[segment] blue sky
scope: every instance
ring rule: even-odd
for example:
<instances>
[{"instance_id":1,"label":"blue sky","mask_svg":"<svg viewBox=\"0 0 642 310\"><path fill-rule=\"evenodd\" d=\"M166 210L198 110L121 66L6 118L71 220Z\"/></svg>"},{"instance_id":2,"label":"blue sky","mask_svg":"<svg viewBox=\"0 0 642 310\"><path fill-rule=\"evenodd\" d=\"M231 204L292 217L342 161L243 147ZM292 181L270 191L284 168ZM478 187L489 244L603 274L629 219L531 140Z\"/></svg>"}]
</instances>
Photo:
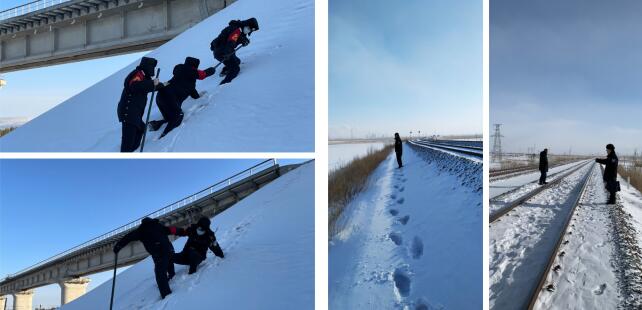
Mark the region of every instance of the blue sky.
<instances>
[{"instance_id":1,"label":"blue sky","mask_svg":"<svg viewBox=\"0 0 642 310\"><path fill-rule=\"evenodd\" d=\"M410 130L441 134L482 133L482 0L446 1L432 1L412 0L400 2L364 0L329 0L329 124L330 138L347 137L353 129L355 137L371 133L390 135L396 131L406 135Z\"/></svg>"},{"instance_id":2,"label":"blue sky","mask_svg":"<svg viewBox=\"0 0 642 310\"><path fill-rule=\"evenodd\" d=\"M603 154L606 143L613 143L618 153L632 153L635 148L642 151L642 103L642 37L638 34L642 26L642 2L631 0L613 2L592 0L544 1L526 1L492 0L490 6L490 123L503 123L504 149L511 151L525 151L527 147L548 148L554 153L568 152L569 148L575 153L594 153Z\"/></svg>"},{"instance_id":3,"label":"blue sky","mask_svg":"<svg viewBox=\"0 0 642 310\"><path fill-rule=\"evenodd\" d=\"M255 164L263 160L203 160L199 159L95 160L64 159L34 160L2 159L0 163L0 278L20 270L102 234L196 192ZM60 289L56 284L36 290L34 305L58 305L60 301ZM91 288L111 278L109 272L92 277ZM278 160L281 165L302 161L298 160Z\"/></svg>"}]
</instances>

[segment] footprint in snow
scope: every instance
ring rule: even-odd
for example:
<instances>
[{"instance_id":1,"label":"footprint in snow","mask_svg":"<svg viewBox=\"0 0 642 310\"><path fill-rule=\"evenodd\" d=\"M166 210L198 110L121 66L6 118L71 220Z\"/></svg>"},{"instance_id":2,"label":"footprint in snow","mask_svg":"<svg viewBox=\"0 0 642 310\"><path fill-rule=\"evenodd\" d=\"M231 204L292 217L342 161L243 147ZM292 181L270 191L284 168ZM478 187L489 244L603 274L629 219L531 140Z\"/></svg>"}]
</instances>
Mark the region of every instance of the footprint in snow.
<instances>
[{"instance_id":1,"label":"footprint in snow","mask_svg":"<svg viewBox=\"0 0 642 310\"><path fill-rule=\"evenodd\" d=\"M604 292L606 288L606 284L601 284L601 285L593 290L593 293L596 295L602 295Z\"/></svg>"},{"instance_id":2,"label":"footprint in snow","mask_svg":"<svg viewBox=\"0 0 642 310\"><path fill-rule=\"evenodd\" d=\"M422 239L417 236L416 235L413 239L410 249L411 254L412 258L417 259L421 258L423 254L424 246L422 240Z\"/></svg>"},{"instance_id":3,"label":"footprint in snow","mask_svg":"<svg viewBox=\"0 0 642 310\"><path fill-rule=\"evenodd\" d=\"M405 200L404 198L399 198L396 202L399 204L403 204ZM394 200L394 197L393 198Z\"/></svg>"},{"instance_id":4,"label":"footprint in snow","mask_svg":"<svg viewBox=\"0 0 642 310\"><path fill-rule=\"evenodd\" d=\"M394 244L398 246L402 244L403 243L403 239L401 235L402 234L400 234L396 232L392 232L389 234L389 238L393 241Z\"/></svg>"},{"instance_id":5,"label":"footprint in snow","mask_svg":"<svg viewBox=\"0 0 642 310\"><path fill-rule=\"evenodd\" d=\"M405 188L406 187L402 187L398 189L400 193L401 192L404 192Z\"/></svg>"},{"instance_id":6,"label":"footprint in snow","mask_svg":"<svg viewBox=\"0 0 642 310\"><path fill-rule=\"evenodd\" d=\"M391 215L396 216L399 212L398 210L394 209L390 209L389 212Z\"/></svg>"},{"instance_id":7,"label":"footprint in snow","mask_svg":"<svg viewBox=\"0 0 642 310\"><path fill-rule=\"evenodd\" d=\"M407 271L401 268L396 268L392 275L396 290L400 296L405 297L409 296L411 288L411 280Z\"/></svg>"},{"instance_id":8,"label":"footprint in snow","mask_svg":"<svg viewBox=\"0 0 642 310\"><path fill-rule=\"evenodd\" d=\"M398 218L398 220L401 224L406 225L408 222L410 218L410 216L408 215L405 216L400 218Z\"/></svg>"}]
</instances>

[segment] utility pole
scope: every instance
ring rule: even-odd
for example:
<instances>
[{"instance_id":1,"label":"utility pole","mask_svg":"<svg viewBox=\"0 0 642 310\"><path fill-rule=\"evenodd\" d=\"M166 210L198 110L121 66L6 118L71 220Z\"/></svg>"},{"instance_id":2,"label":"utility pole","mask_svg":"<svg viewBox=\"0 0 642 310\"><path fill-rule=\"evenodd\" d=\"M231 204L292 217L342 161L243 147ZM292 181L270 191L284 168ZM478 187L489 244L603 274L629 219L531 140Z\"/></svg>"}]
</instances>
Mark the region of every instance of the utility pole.
<instances>
[{"instance_id":1,"label":"utility pole","mask_svg":"<svg viewBox=\"0 0 642 310\"><path fill-rule=\"evenodd\" d=\"M494 133L491 137L493 138L493 146L491 152L491 160L494 162L501 162L502 160L502 147L501 138L503 137L501 133L501 125L503 124L494 124Z\"/></svg>"}]
</instances>

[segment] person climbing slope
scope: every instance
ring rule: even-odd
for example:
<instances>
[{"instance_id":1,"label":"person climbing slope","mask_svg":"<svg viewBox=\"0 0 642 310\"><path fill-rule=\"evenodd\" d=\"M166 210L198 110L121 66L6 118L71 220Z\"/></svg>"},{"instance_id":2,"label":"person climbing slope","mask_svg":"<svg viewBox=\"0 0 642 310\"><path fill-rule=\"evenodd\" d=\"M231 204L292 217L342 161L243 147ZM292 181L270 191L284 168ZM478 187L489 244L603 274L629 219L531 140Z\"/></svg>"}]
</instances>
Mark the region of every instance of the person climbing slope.
<instances>
[{"instance_id":1,"label":"person climbing slope","mask_svg":"<svg viewBox=\"0 0 642 310\"><path fill-rule=\"evenodd\" d=\"M236 55L236 49L238 45L247 46L250 42L248 36L250 36L252 32L259 30L259 26L256 18L251 18L243 21L239 20L234 20L230 21L227 27L223 29L220 33L211 43L210 48L213 52L214 58L223 63L224 67L221 71L221 75L226 77L219 83L222 84L229 83L239 74L241 61Z\"/></svg>"},{"instance_id":2,"label":"person climbing slope","mask_svg":"<svg viewBox=\"0 0 642 310\"><path fill-rule=\"evenodd\" d=\"M398 165L398 168L402 168L403 167L402 160L402 156L403 148L402 141L399 135L399 133L395 133L395 142L394 147L397 161Z\"/></svg>"},{"instance_id":3,"label":"person climbing slope","mask_svg":"<svg viewBox=\"0 0 642 310\"><path fill-rule=\"evenodd\" d=\"M170 226L166 226L160 223L159 219L153 219L146 217L142 219L141 223L136 229L124 236L114 245L113 250L116 254L124 247L132 241L141 241L145 249L152 257L154 264L154 269L156 281L162 299L172 293L168 281L168 275L170 268L171 261L171 257L174 251L172 243L168 240L168 235L186 236L185 229ZM173 264L170 269L173 270Z\"/></svg>"},{"instance_id":4,"label":"person climbing slope","mask_svg":"<svg viewBox=\"0 0 642 310\"><path fill-rule=\"evenodd\" d=\"M180 125L183 119L182 103L189 96L197 100L203 93L199 93L196 89L196 80L203 80L215 73L215 69L211 67L204 70L199 70L200 60L192 57L186 57L184 64L177 64L173 71L173 77L167 82L167 86L160 90L156 99L157 105L164 119L151 121L149 125L151 131L157 131L163 124L168 123L162 134L161 138L172 130Z\"/></svg>"},{"instance_id":5,"label":"person climbing slope","mask_svg":"<svg viewBox=\"0 0 642 310\"><path fill-rule=\"evenodd\" d=\"M207 249L211 250L215 255L221 258L224 258L224 254L217 241L214 233L210 228L210 219L206 217L201 217L197 223L198 224L193 224L185 230L185 231L188 238L181 253L175 253L172 257L172 262L169 269L170 279L174 274L174 268L173 264L188 265L189 267L189 274L195 273L199 264L206 259Z\"/></svg>"},{"instance_id":6,"label":"person climbing slope","mask_svg":"<svg viewBox=\"0 0 642 310\"><path fill-rule=\"evenodd\" d=\"M162 89L164 84L159 82L158 78L152 79L155 75L154 71L157 64L157 60L153 58L143 57L139 65L131 72L127 76L124 81L124 86L117 109L118 118L122 125L121 152L134 152L140 145L145 128L145 124L142 119L147 102L147 94L156 90Z\"/></svg>"}]
</instances>

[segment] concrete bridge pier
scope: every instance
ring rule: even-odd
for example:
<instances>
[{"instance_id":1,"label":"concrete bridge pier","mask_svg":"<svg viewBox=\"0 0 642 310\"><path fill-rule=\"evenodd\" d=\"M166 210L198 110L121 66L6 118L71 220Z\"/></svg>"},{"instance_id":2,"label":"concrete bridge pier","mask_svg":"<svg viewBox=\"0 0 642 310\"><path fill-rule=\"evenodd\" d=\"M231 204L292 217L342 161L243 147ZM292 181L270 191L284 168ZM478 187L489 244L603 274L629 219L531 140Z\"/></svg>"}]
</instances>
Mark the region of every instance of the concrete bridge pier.
<instances>
[{"instance_id":1,"label":"concrete bridge pier","mask_svg":"<svg viewBox=\"0 0 642 310\"><path fill-rule=\"evenodd\" d=\"M34 309L32 304L34 291L31 289L27 290L26 290L18 292L13 294L14 300L14 310L30 310Z\"/></svg>"},{"instance_id":2,"label":"concrete bridge pier","mask_svg":"<svg viewBox=\"0 0 642 310\"><path fill-rule=\"evenodd\" d=\"M6 298L7 300L6 296L0 296L0 310L6 310Z\"/></svg>"},{"instance_id":3,"label":"concrete bridge pier","mask_svg":"<svg viewBox=\"0 0 642 310\"><path fill-rule=\"evenodd\" d=\"M90 281L90 278L76 278L64 281L59 283L61 290L61 305L64 305L78 298L86 293L86 289Z\"/></svg>"}]
</instances>

